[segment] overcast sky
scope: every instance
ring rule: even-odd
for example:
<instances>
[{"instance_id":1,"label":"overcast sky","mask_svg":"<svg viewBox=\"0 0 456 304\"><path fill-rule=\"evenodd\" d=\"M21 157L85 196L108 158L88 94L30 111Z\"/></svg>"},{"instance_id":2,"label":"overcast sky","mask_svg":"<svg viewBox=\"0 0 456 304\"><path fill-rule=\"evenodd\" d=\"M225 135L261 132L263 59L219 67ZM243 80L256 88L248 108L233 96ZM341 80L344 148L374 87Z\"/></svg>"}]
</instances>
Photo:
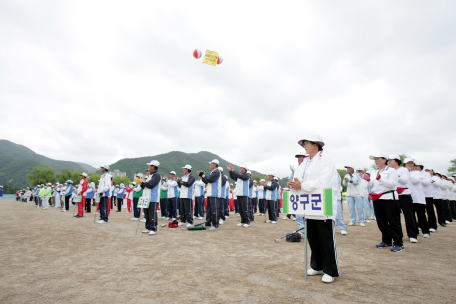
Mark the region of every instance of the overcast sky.
<instances>
[{"instance_id":1,"label":"overcast sky","mask_svg":"<svg viewBox=\"0 0 456 304\"><path fill-rule=\"evenodd\" d=\"M317 132L325 139L325 151L341 169L346 164L370 168L369 155L376 152L407 154L440 171L445 171L456 156L456 1L207 1L2 1L0 7L0 137L28 147L38 153L54 159L83 162L96 166L112 163L120 159L160 154L175 150L186 152L210 151L229 161L262 172L273 170L281 177L289 175L288 165L296 162L294 155L302 150L296 142L307 134ZM223 58L223 63L215 68L191 57L193 49L217 51Z\"/></svg>"}]
</instances>

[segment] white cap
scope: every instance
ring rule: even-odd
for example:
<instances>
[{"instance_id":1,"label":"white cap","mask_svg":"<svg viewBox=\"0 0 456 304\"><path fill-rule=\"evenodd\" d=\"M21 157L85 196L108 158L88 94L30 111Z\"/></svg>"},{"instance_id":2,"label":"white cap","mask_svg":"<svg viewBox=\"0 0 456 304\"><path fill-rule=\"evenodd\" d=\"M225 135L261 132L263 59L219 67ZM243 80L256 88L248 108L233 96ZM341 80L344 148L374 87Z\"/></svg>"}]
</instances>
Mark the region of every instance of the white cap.
<instances>
[{"instance_id":1,"label":"white cap","mask_svg":"<svg viewBox=\"0 0 456 304\"><path fill-rule=\"evenodd\" d=\"M209 164L213 163L219 165L219 161L217 159L213 159L210 163L209 161Z\"/></svg>"},{"instance_id":2,"label":"white cap","mask_svg":"<svg viewBox=\"0 0 456 304\"><path fill-rule=\"evenodd\" d=\"M270 172L266 175L270 176L268 175L274 176L274 173Z\"/></svg>"},{"instance_id":3,"label":"white cap","mask_svg":"<svg viewBox=\"0 0 456 304\"><path fill-rule=\"evenodd\" d=\"M300 152L295 155L296 159L297 158L300 156L304 156L304 157L308 155L303 151Z\"/></svg>"},{"instance_id":4,"label":"white cap","mask_svg":"<svg viewBox=\"0 0 456 304\"><path fill-rule=\"evenodd\" d=\"M82 173L81 176L87 177L87 174L86 173Z\"/></svg>"},{"instance_id":5,"label":"white cap","mask_svg":"<svg viewBox=\"0 0 456 304\"><path fill-rule=\"evenodd\" d=\"M255 180L253 180L253 183L259 183Z\"/></svg>"},{"instance_id":6,"label":"white cap","mask_svg":"<svg viewBox=\"0 0 456 304\"><path fill-rule=\"evenodd\" d=\"M266 180L262 179L261 178L260 182L264 182Z\"/></svg>"},{"instance_id":7,"label":"white cap","mask_svg":"<svg viewBox=\"0 0 456 304\"><path fill-rule=\"evenodd\" d=\"M106 168L104 169L109 170L109 165L104 165L99 168Z\"/></svg>"},{"instance_id":8,"label":"white cap","mask_svg":"<svg viewBox=\"0 0 456 304\"><path fill-rule=\"evenodd\" d=\"M372 155L371 156L370 154L369 159L373 160L376 158L374 157L379 157L383 158L388 159L388 155L384 153L377 153Z\"/></svg>"},{"instance_id":9,"label":"white cap","mask_svg":"<svg viewBox=\"0 0 456 304\"><path fill-rule=\"evenodd\" d=\"M443 173L440 175L447 177L448 177L448 174L447 173Z\"/></svg>"},{"instance_id":10,"label":"white cap","mask_svg":"<svg viewBox=\"0 0 456 304\"><path fill-rule=\"evenodd\" d=\"M222 172L223 172L224 168L223 170L223 167L218 167L218 170Z\"/></svg>"},{"instance_id":11,"label":"white cap","mask_svg":"<svg viewBox=\"0 0 456 304\"><path fill-rule=\"evenodd\" d=\"M192 166L190 165L185 165L185 166L181 168L185 169L183 168L190 170L192 169Z\"/></svg>"},{"instance_id":12,"label":"white cap","mask_svg":"<svg viewBox=\"0 0 456 304\"><path fill-rule=\"evenodd\" d=\"M415 161L415 165L423 166L421 162L419 161Z\"/></svg>"},{"instance_id":13,"label":"white cap","mask_svg":"<svg viewBox=\"0 0 456 304\"><path fill-rule=\"evenodd\" d=\"M278 177L274 176L274 180L278 181Z\"/></svg>"},{"instance_id":14,"label":"white cap","mask_svg":"<svg viewBox=\"0 0 456 304\"><path fill-rule=\"evenodd\" d=\"M60 184L58 182L55 184Z\"/></svg>"},{"instance_id":15,"label":"white cap","mask_svg":"<svg viewBox=\"0 0 456 304\"><path fill-rule=\"evenodd\" d=\"M356 171L363 171L364 173L364 168L357 168Z\"/></svg>"},{"instance_id":16,"label":"white cap","mask_svg":"<svg viewBox=\"0 0 456 304\"><path fill-rule=\"evenodd\" d=\"M396 159L401 160L400 156L396 154L390 154L388 157L388 159Z\"/></svg>"},{"instance_id":17,"label":"white cap","mask_svg":"<svg viewBox=\"0 0 456 304\"><path fill-rule=\"evenodd\" d=\"M439 171L436 171L433 173L437 174L442 175Z\"/></svg>"},{"instance_id":18,"label":"white cap","mask_svg":"<svg viewBox=\"0 0 456 304\"><path fill-rule=\"evenodd\" d=\"M343 167L346 168L350 168L355 169L355 167L351 165L347 165Z\"/></svg>"},{"instance_id":19,"label":"white cap","mask_svg":"<svg viewBox=\"0 0 456 304\"><path fill-rule=\"evenodd\" d=\"M141 177L142 179L143 175L142 173L139 173L134 176L136 176Z\"/></svg>"},{"instance_id":20,"label":"white cap","mask_svg":"<svg viewBox=\"0 0 456 304\"><path fill-rule=\"evenodd\" d=\"M448 177L448 179L452 180L454 183L455 179L452 177Z\"/></svg>"},{"instance_id":21,"label":"white cap","mask_svg":"<svg viewBox=\"0 0 456 304\"><path fill-rule=\"evenodd\" d=\"M411 161L414 162L414 159L412 158L405 158L403 162L405 164Z\"/></svg>"},{"instance_id":22,"label":"white cap","mask_svg":"<svg viewBox=\"0 0 456 304\"><path fill-rule=\"evenodd\" d=\"M432 171L434 170L430 167L428 167L424 170L428 170Z\"/></svg>"},{"instance_id":23,"label":"white cap","mask_svg":"<svg viewBox=\"0 0 456 304\"><path fill-rule=\"evenodd\" d=\"M176 175L176 172L175 171L171 171L170 174L172 174Z\"/></svg>"},{"instance_id":24,"label":"white cap","mask_svg":"<svg viewBox=\"0 0 456 304\"><path fill-rule=\"evenodd\" d=\"M320 135L316 134L309 134L309 135L305 137L299 141L298 142L299 145L302 146L304 142L304 141L308 140L307 141L315 142L319 144L323 147L325 145L323 139Z\"/></svg>"},{"instance_id":25,"label":"white cap","mask_svg":"<svg viewBox=\"0 0 456 304\"><path fill-rule=\"evenodd\" d=\"M246 173L251 174L251 171L249 170L248 169Z\"/></svg>"},{"instance_id":26,"label":"white cap","mask_svg":"<svg viewBox=\"0 0 456 304\"><path fill-rule=\"evenodd\" d=\"M247 172L248 171L248 167L246 166L240 166L240 168L244 168Z\"/></svg>"},{"instance_id":27,"label":"white cap","mask_svg":"<svg viewBox=\"0 0 456 304\"><path fill-rule=\"evenodd\" d=\"M147 165L151 165L157 167L161 166L160 165L160 163L158 161L154 160L153 160L149 163L147 163Z\"/></svg>"}]
</instances>

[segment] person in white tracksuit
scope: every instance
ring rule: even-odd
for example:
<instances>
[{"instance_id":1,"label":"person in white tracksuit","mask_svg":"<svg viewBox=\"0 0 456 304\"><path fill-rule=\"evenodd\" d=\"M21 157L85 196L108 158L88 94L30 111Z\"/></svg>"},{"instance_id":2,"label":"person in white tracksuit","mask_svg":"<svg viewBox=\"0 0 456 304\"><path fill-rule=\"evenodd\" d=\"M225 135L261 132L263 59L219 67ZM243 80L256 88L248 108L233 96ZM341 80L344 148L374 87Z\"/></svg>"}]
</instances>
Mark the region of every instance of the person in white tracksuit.
<instances>
[{"instance_id":1,"label":"person in white tracksuit","mask_svg":"<svg viewBox=\"0 0 456 304\"><path fill-rule=\"evenodd\" d=\"M367 181L363 179L363 177L365 173L363 168L359 168L356 170L360 177L360 180L357 186L362 202L363 211L363 215L364 221L368 223L370 222L369 217L369 210L370 206L368 197L369 195Z\"/></svg>"},{"instance_id":2,"label":"person in white tracksuit","mask_svg":"<svg viewBox=\"0 0 456 304\"><path fill-rule=\"evenodd\" d=\"M450 188L452 188L451 182L447 179L449 175L444 173L443 175L442 173L442 184L441 182L442 188L442 206L444 214L445 220L445 226L451 223L452 222L451 213L449 205L450 195Z\"/></svg>"},{"instance_id":3,"label":"person in white tracksuit","mask_svg":"<svg viewBox=\"0 0 456 304\"><path fill-rule=\"evenodd\" d=\"M60 206L60 189L61 191L59 184L60 183L56 183L55 185L54 192L54 203L55 201L54 206L55 208L59 208Z\"/></svg>"},{"instance_id":4,"label":"person in white tracksuit","mask_svg":"<svg viewBox=\"0 0 456 304\"><path fill-rule=\"evenodd\" d=\"M351 165L345 166L347 173L343 180L343 185L347 187L346 196L349 209L350 219L349 226L356 224L356 216L355 205L358 213L358 221L360 224L360 226L365 226L364 222L363 209L363 205L361 196L357 187L360 181L360 177L359 174L354 174L354 167Z\"/></svg>"}]
</instances>

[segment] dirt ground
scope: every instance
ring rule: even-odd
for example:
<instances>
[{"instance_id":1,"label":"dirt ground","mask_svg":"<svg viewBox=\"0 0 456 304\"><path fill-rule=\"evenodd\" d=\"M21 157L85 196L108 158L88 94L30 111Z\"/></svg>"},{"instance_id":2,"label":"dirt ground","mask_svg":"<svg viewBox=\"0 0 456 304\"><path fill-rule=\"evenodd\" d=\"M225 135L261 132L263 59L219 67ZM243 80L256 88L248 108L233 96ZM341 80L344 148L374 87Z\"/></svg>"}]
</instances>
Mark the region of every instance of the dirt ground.
<instances>
[{"instance_id":1,"label":"dirt ground","mask_svg":"<svg viewBox=\"0 0 456 304\"><path fill-rule=\"evenodd\" d=\"M130 220L132 216L123 209L121 213L112 212L108 224L94 224L93 212L80 219L72 218L72 212L61 212L55 208L44 210L9 199L1 199L0 207L0 303L228 303L235 302L264 303L351 303L355 302L370 303L378 302L413 303L421 302L456 303L456 223L446 228L441 228L428 239L418 238L418 244L410 244L405 235L405 251L398 253L378 249L374 246L381 240L375 221L363 227L356 226L348 228L348 236L344 236L336 229L337 245L341 275L333 284L322 284L321 276L309 277L307 283L304 278L304 243L273 242L273 240L295 230L298 225L293 221L280 220L276 225L264 223L264 217L257 216L249 229L237 227L238 217L233 214L218 231L183 231L179 228L160 228L155 236L140 233L144 226L141 222L139 233L135 236L137 222ZM345 219L348 220L348 211L345 205Z\"/></svg>"}]
</instances>

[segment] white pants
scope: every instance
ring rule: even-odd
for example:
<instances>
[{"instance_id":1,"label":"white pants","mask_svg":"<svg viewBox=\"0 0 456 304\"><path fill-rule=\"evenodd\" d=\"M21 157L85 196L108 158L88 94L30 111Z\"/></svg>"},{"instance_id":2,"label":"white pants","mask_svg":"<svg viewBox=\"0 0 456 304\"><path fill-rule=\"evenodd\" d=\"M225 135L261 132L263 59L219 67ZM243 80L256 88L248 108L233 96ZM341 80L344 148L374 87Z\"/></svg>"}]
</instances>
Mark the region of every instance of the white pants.
<instances>
[{"instance_id":1,"label":"white pants","mask_svg":"<svg viewBox=\"0 0 456 304\"><path fill-rule=\"evenodd\" d=\"M58 207L56 208L60 207L60 196L54 196L54 198L55 206L53 207Z\"/></svg>"},{"instance_id":2,"label":"white pants","mask_svg":"<svg viewBox=\"0 0 456 304\"><path fill-rule=\"evenodd\" d=\"M27 197L26 200L27 205L28 204L30 199L30 197Z\"/></svg>"},{"instance_id":3,"label":"white pants","mask_svg":"<svg viewBox=\"0 0 456 304\"><path fill-rule=\"evenodd\" d=\"M127 199L123 199L122 208L127 208Z\"/></svg>"},{"instance_id":4,"label":"white pants","mask_svg":"<svg viewBox=\"0 0 456 304\"><path fill-rule=\"evenodd\" d=\"M43 208L47 209L49 205L49 198L51 197L47 196L43 196L43 200L42 204Z\"/></svg>"}]
</instances>

